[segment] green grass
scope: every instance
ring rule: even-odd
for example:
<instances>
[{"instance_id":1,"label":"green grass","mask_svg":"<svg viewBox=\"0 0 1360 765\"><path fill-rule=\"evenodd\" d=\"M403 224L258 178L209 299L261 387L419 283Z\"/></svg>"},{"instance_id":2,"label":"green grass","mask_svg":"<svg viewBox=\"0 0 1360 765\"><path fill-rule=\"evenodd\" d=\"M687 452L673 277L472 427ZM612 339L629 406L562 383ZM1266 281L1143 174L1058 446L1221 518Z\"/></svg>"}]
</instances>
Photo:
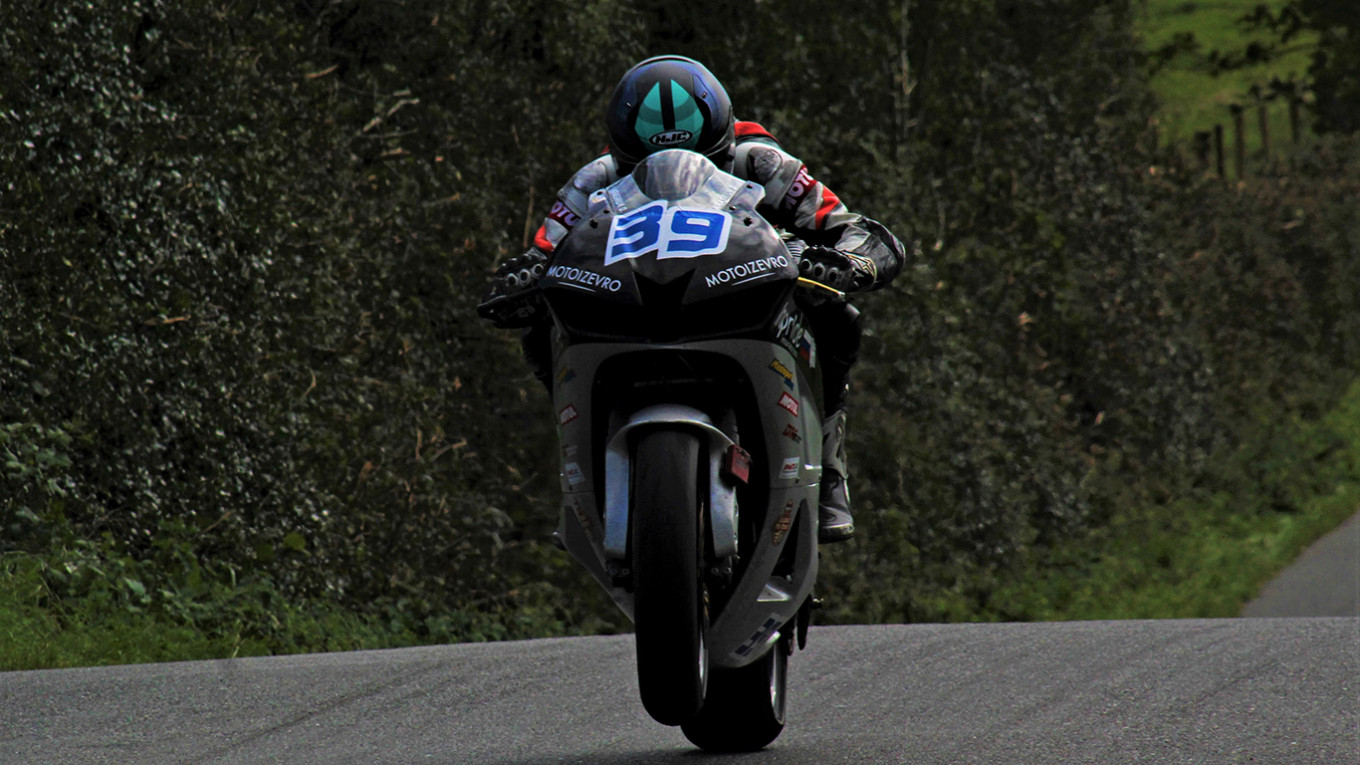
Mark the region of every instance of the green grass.
<instances>
[{"instance_id":1,"label":"green grass","mask_svg":"<svg viewBox=\"0 0 1360 765\"><path fill-rule=\"evenodd\" d=\"M1250 444L1222 458L1202 483L1166 504L1135 509L1084 539L1053 551L1040 581L1013 581L1000 588L993 599L1001 612L1035 620L1090 620L1144 618L1233 617L1258 593L1262 585L1292 562L1306 547L1360 510L1360 384L1358 380L1334 409L1319 422L1294 422L1273 431L1262 431Z\"/></svg>"},{"instance_id":2,"label":"green grass","mask_svg":"<svg viewBox=\"0 0 1360 765\"><path fill-rule=\"evenodd\" d=\"M186 576L160 571L158 585L147 586L152 569L91 542L83 542L39 556L14 553L0 557L0 671L139 663L401 647L430 644L515 639L565 633L566 629L550 609L528 601L508 616L485 608L439 609L405 601L377 603L366 613L351 612L324 598L288 599L267 579L237 576L233 571L218 570L215 575L196 566L188 567Z\"/></svg>"},{"instance_id":3,"label":"green grass","mask_svg":"<svg viewBox=\"0 0 1360 765\"><path fill-rule=\"evenodd\" d=\"M236 593L219 590L195 605L217 612L220 617L205 621L156 603L154 598L134 598L101 587L75 596L62 596L53 585L50 563L34 556L10 555L0 561L0 671L171 661L409 645L420 641L408 630L384 630L381 625L321 604L292 604L262 588L242 585Z\"/></svg>"},{"instance_id":4,"label":"green grass","mask_svg":"<svg viewBox=\"0 0 1360 765\"><path fill-rule=\"evenodd\" d=\"M201 633L189 627L145 614L127 613L63 613L39 606L32 597L43 586L37 578L6 571L0 578L0 647L0 671L185 660L268 653L259 646Z\"/></svg>"},{"instance_id":5,"label":"green grass","mask_svg":"<svg viewBox=\"0 0 1360 765\"><path fill-rule=\"evenodd\" d=\"M1137 26L1150 52L1169 44L1177 34L1193 34L1199 49L1176 56L1152 78L1151 85L1163 102L1158 118L1163 141L1188 141L1196 131L1210 131L1219 123L1225 131L1225 160L1231 168L1234 130L1229 105L1236 104L1251 106L1245 116L1246 151L1254 156L1262 148L1256 112L1248 93L1253 85L1267 86L1273 77L1281 80L1300 79L1306 72L1316 37L1301 35L1279 50L1281 55L1265 63L1214 75L1208 56L1213 51L1240 56L1250 42L1265 43L1273 41L1269 30L1250 30L1239 20L1261 3L1278 12L1286 0L1149 0ZM1269 128L1273 156L1291 140L1288 106L1282 99L1268 102ZM1301 124L1301 134L1308 135L1306 111Z\"/></svg>"}]
</instances>

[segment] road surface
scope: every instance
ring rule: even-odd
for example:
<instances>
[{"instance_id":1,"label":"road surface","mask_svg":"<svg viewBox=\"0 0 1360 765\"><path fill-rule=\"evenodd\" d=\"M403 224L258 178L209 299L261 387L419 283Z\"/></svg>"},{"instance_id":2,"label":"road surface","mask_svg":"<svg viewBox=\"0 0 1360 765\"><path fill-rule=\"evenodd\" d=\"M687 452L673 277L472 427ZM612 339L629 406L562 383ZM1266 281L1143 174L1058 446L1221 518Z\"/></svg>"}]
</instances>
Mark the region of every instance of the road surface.
<instances>
[{"instance_id":1,"label":"road surface","mask_svg":"<svg viewBox=\"0 0 1360 765\"><path fill-rule=\"evenodd\" d=\"M637 698L632 636L557 639L331 654L0 674L0 763L473 763L494 765L748 762L762 765L862 763L1342 763L1360 762L1360 618L1281 618L1257 619L1007 624L840 626L813 628L807 649L791 661L789 726L768 750L743 757L712 757L693 751L677 729L657 725L646 717Z\"/></svg>"},{"instance_id":2,"label":"road surface","mask_svg":"<svg viewBox=\"0 0 1360 765\"><path fill-rule=\"evenodd\" d=\"M1244 607L1242 617L1328 616L1360 616L1360 514L1356 514L1341 526L1312 545L1288 568L1264 587L1258 596Z\"/></svg>"}]
</instances>

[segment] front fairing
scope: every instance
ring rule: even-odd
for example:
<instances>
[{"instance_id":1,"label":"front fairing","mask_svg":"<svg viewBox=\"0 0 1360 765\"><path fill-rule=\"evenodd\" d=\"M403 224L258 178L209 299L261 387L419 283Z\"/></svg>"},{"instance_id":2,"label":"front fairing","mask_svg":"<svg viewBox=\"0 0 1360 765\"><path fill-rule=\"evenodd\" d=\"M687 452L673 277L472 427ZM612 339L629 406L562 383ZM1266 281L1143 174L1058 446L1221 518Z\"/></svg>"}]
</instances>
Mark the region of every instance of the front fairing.
<instances>
[{"instance_id":1,"label":"front fairing","mask_svg":"<svg viewBox=\"0 0 1360 765\"><path fill-rule=\"evenodd\" d=\"M633 174L592 195L589 211L558 249L539 285L559 324L568 334L584 339L678 341L746 332L767 323L795 286L799 268L775 229L755 211L764 189L723 172L698 153L668 150L649 157Z\"/></svg>"}]
</instances>

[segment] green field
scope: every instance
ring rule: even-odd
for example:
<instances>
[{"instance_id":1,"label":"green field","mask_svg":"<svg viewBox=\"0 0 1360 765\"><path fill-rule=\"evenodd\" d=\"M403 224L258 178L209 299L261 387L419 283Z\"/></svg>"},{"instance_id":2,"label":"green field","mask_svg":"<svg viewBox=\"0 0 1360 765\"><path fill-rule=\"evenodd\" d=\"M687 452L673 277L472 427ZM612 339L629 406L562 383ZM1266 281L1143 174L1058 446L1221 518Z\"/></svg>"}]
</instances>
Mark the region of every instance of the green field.
<instances>
[{"instance_id":1,"label":"green field","mask_svg":"<svg viewBox=\"0 0 1360 765\"><path fill-rule=\"evenodd\" d=\"M1268 44L1275 42L1269 29L1252 29L1241 19L1262 3L1276 12L1287 3L1283 0L1207 0L1148 0L1139 20L1139 30L1149 51L1156 51L1173 42L1177 35L1192 34L1198 48L1178 54L1154 75L1150 83L1164 103L1158 119L1163 142L1189 141L1196 131L1212 131L1216 123L1223 125L1229 166L1233 143L1233 122L1229 107L1234 104L1246 106L1245 125L1248 154L1254 156L1262 148L1256 108L1249 91L1256 85L1266 89L1273 78L1283 81L1302 78L1308 68L1315 38L1304 34L1277 48L1277 54L1267 62L1216 73L1210 56L1214 53L1240 58L1250 43ZM1268 103L1269 127L1273 155L1278 155L1277 149L1291 140L1288 105L1280 98ZM1308 135L1305 115L1300 133Z\"/></svg>"}]
</instances>

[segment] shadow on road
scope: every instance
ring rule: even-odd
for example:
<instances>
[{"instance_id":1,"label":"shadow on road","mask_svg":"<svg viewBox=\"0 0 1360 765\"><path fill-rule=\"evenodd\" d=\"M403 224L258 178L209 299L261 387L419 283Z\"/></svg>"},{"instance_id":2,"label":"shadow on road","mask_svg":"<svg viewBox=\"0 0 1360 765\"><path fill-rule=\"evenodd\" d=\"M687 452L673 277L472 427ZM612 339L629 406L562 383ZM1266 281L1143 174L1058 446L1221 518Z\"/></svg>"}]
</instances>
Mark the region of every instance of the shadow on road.
<instances>
[{"instance_id":1,"label":"shadow on road","mask_svg":"<svg viewBox=\"0 0 1360 765\"><path fill-rule=\"evenodd\" d=\"M508 759L491 761L486 765L563 765L567 762L594 765L701 765L705 763L750 763L754 765L806 765L824 758L824 754L813 748L801 746L779 746L777 742L769 748L757 752L738 754L713 754L694 749L659 750L606 753L594 752L577 759L559 757L523 759Z\"/></svg>"}]
</instances>

